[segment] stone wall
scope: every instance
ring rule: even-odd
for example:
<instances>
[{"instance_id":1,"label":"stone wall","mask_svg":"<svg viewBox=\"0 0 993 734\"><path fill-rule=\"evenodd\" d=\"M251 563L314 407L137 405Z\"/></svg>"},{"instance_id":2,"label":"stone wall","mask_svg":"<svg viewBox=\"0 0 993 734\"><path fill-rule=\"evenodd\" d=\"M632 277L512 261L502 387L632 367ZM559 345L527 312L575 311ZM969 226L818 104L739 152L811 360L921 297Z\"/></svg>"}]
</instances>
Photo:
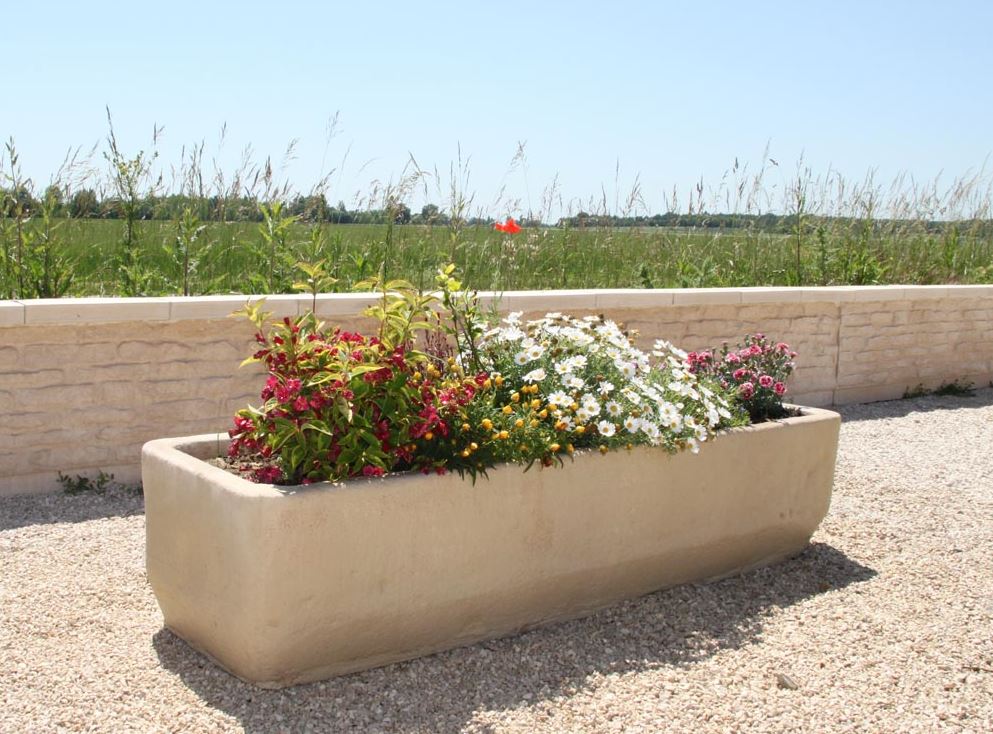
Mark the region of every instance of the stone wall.
<instances>
[{"instance_id":1,"label":"stone wall","mask_svg":"<svg viewBox=\"0 0 993 734\"><path fill-rule=\"evenodd\" d=\"M225 431L235 410L257 397L261 382L258 366L238 368L241 359L252 351L252 329L245 321L226 318L249 299L243 295L199 298L71 299L0 302L0 395L5 415L0 433L0 495L55 489L57 473L93 475L98 470L113 472L120 481L137 481L140 445L153 438ZM495 299L501 312L520 310L531 316L555 310L575 314L602 313L638 331L642 346L662 337L686 349L703 349L760 330L774 339L789 342L800 354L789 397L794 401L819 406L895 398L919 384L930 387L961 378L985 386L993 377L993 286L888 286L878 287L562 291L505 293ZM351 328L364 325L360 312L371 300L367 294L320 295L316 313L328 321ZM266 300L277 316L298 314L312 307L310 297L277 295Z\"/></svg>"}]
</instances>

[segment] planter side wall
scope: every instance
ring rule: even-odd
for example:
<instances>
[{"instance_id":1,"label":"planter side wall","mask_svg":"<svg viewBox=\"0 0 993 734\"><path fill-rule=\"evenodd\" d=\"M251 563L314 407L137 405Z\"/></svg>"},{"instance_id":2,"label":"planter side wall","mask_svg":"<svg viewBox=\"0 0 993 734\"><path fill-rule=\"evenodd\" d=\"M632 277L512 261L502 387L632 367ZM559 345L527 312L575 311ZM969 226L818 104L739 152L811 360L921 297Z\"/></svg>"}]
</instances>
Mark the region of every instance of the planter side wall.
<instances>
[{"instance_id":1,"label":"planter side wall","mask_svg":"<svg viewBox=\"0 0 993 734\"><path fill-rule=\"evenodd\" d=\"M245 303L247 296L140 299L65 299L0 303L0 396L6 413L0 441L0 495L57 490L57 472L92 475L99 470L114 472L120 481L138 480L141 444L156 438L227 430L232 413L257 397L262 383L257 368L238 369L239 361L253 350L252 330L246 321L224 318ZM921 383L928 389L959 378L985 387L993 378L993 286L918 286L906 287L775 288L520 292L503 294L499 308L537 314L552 310L582 314L603 313L639 331L642 346L662 337L686 349L701 349L740 339L747 332L759 330L790 343L799 351L798 368L790 384L791 401L820 406L896 398ZM350 329L363 325L358 315L370 298L364 294L321 295L317 314ZM294 315L310 307L310 297L274 296L266 304L277 316Z\"/></svg>"},{"instance_id":2,"label":"planter side wall","mask_svg":"<svg viewBox=\"0 0 993 734\"><path fill-rule=\"evenodd\" d=\"M176 442L154 442L145 449L148 576L169 627L240 677L266 685L284 685L362 669L521 630L547 621L578 616L611 603L679 583L717 577L799 553L829 507L839 422L837 414L815 410L811 416L730 432L705 445L698 456L647 449L582 457L560 469L522 471L517 467L502 467L474 485L457 477L400 477L285 493L246 482L175 450Z\"/></svg>"}]
</instances>

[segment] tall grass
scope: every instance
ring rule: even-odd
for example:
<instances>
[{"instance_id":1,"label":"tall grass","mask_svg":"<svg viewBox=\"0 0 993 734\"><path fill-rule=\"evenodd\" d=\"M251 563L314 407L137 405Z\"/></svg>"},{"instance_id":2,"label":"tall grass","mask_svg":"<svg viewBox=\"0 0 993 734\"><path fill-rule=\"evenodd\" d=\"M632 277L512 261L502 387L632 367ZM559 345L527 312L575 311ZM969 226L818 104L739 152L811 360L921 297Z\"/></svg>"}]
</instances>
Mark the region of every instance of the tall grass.
<instances>
[{"instance_id":1,"label":"tall grass","mask_svg":"<svg viewBox=\"0 0 993 734\"><path fill-rule=\"evenodd\" d=\"M158 130L148 150L123 152L111 126L102 154L73 152L43 190L25 177L13 140L0 159L0 298L56 297L66 295L138 295L261 292L292 292L296 262L320 262L337 290L346 290L379 270L427 287L439 263L456 262L474 288L501 290L515 289L993 282L993 178L982 171L942 185L938 179L922 183L904 175L883 186L870 174L855 182L833 171L818 176L801 161L785 182L768 154L754 172L736 162L714 187L699 183L684 195L674 188L659 204L668 217L654 217L637 178L626 195L601 193L583 202L563 202L557 179L544 188L533 207L529 182L525 203L500 193L488 207L481 206L472 190L470 161L461 154L446 173L424 171L412 157L397 180L373 183L359 196L349 218L378 218L382 224L335 224L327 201L333 170L303 193L280 180L280 166L245 149L235 170L226 172L207 159L203 142L185 148L177 165L163 167L157 157ZM490 218L508 213L519 214L527 227L511 237L492 230ZM527 157L522 144L510 165L527 179ZM412 215L409 204L416 198L439 202ZM685 221L694 226L646 226ZM283 163L295 155L292 143L284 154ZM566 214L552 224L553 211Z\"/></svg>"}]
</instances>

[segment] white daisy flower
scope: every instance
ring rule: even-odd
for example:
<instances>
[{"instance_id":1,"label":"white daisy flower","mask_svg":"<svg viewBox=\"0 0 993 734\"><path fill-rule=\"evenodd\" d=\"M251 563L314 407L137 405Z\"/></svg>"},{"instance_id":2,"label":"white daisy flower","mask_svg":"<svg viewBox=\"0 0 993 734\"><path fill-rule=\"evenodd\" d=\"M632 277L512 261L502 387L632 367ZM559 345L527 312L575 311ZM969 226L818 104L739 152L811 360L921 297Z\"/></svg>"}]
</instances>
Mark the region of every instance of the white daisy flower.
<instances>
[{"instance_id":1,"label":"white daisy flower","mask_svg":"<svg viewBox=\"0 0 993 734\"><path fill-rule=\"evenodd\" d=\"M592 415L590 416L595 416L599 414L601 410L601 406L599 402L591 398L584 398L582 402L582 408Z\"/></svg>"},{"instance_id":2,"label":"white daisy flower","mask_svg":"<svg viewBox=\"0 0 993 734\"><path fill-rule=\"evenodd\" d=\"M514 357L514 361L518 366L522 366L526 364L530 361L526 352L522 351L517 353Z\"/></svg>"},{"instance_id":3,"label":"white daisy flower","mask_svg":"<svg viewBox=\"0 0 993 734\"><path fill-rule=\"evenodd\" d=\"M641 403L641 398L636 392L629 388L625 387L620 391L622 396L623 396L636 405Z\"/></svg>"},{"instance_id":4,"label":"white daisy flower","mask_svg":"<svg viewBox=\"0 0 993 734\"><path fill-rule=\"evenodd\" d=\"M543 381L547 377L545 370L542 368L538 368L527 373L523 378L525 382L534 383Z\"/></svg>"},{"instance_id":5,"label":"white daisy flower","mask_svg":"<svg viewBox=\"0 0 993 734\"><path fill-rule=\"evenodd\" d=\"M632 416L628 416L624 421L624 427L628 432L633 434L638 432L641 426L642 421L640 418L636 418Z\"/></svg>"},{"instance_id":6,"label":"white daisy flower","mask_svg":"<svg viewBox=\"0 0 993 734\"><path fill-rule=\"evenodd\" d=\"M526 337L525 332L516 327L509 328L500 330L498 337L500 341L518 341Z\"/></svg>"},{"instance_id":7,"label":"white daisy flower","mask_svg":"<svg viewBox=\"0 0 993 734\"><path fill-rule=\"evenodd\" d=\"M555 363L554 368L557 374L562 375L568 375L571 371L567 360Z\"/></svg>"},{"instance_id":8,"label":"white daisy flower","mask_svg":"<svg viewBox=\"0 0 993 734\"><path fill-rule=\"evenodd\" d=\"M529 360L536 360L542 357L545 350L543 346L536 344L534 344L526 348L526 350Z\"/></svg>"},{"instance_id":9,"label":"white daisy flower","mask_svg":"<svg viewBox=\"0 0 993 734\"><path fill-rule=\"evenodd\" d=\"M564 384L573 389L577 390L581 390L585 385L585 380L574 375L571 375L564 379Z\"/></svg>"},{"instance_id":10,"label":"white daisy flower","mask_svg":"<svg viewBox=\"0 0 993 734\"><path fill-rule=\"evenodd\" d=\"M606 409L609 415L613 417L619 417L622 412L622 408L616 401L611 401L606 404Z\"/></svg>"},{"instance_id":11,"label":"white daisy flower","mask_svg":"<svg viewBox=\"0 0 993 734\"><path fill-rule=\"evenodd\" d=\"M616 427L614 423L606 420L602 420L597 425L597 429L600 434L601 435L608 438L616 434Z\"/></svg>"},{"instance_id":12,"label":"white daisy flower","mask_svg":"<svg viewBox=\"0 0 993 734\"><path fill-rule=\"evenodd\" d=\"M572 404L572 397L561 391L555 391L549 395L548 402L557 406L566 406Z\"/></svg>"},{"instance_id":13,"label":"white daisy flower","mask_svg":"<svg viewBox=\"0 0 993 734\"><path fill-rule=\"evenodd\" d=\"M601 381L598 386L599 392L603 395L608 395L615 390L615 386L611 382L607 381Z\"/></svg>"},{"instance_id":14,"label":"white daisy flower","mask_svg":"<svg viewBox=\"0 0 993 734\"><path fill-rule=\"evenodd\" d=\"M637 370L635 365L630 362L617 362L616 366L626 379L631 379L635 377Z\"/></svg>"}]
</instances>

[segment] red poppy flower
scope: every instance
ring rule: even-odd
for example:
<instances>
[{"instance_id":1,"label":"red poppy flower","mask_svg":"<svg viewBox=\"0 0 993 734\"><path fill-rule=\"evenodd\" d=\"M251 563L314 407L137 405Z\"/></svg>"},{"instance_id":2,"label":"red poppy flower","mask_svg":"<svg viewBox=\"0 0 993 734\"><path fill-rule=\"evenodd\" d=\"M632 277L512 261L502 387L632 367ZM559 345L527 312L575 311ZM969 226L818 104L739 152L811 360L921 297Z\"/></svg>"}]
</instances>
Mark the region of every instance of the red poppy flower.
<instances>
[{"instance_id":1,"label":"red poppy flower","mask_svg":"<svg viewBox=\"0 0 993 734\"><path fill-rule=\"evenodd\" d=\"M520 232L521 228L512 217L508 217L505 223L498 222L493 225L495 230L509 234L515 234Z\"/></svg>"}]
</instances>

